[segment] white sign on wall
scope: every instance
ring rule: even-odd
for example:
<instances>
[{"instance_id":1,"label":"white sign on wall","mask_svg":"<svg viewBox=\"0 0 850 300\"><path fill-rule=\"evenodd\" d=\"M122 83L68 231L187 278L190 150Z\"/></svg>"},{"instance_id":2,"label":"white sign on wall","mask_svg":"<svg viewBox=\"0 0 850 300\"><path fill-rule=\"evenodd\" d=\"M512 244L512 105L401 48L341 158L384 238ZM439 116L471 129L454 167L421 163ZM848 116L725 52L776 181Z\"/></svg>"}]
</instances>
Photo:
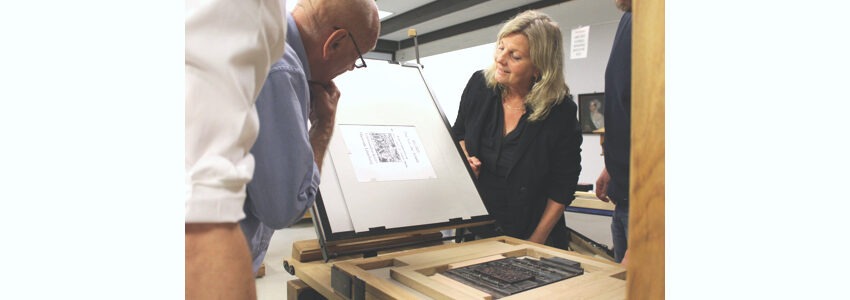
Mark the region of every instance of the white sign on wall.
<instances>
[{"instance_id":1,"label":"white sign on wall","mask_svg":"<svg viewBox=\"0 0 850 300\"><path fill-rule=\"evenodd\" d=\"M589 26L582 26L571 31L571 40L570 59L581 59L587 57L589 40Z\"/></svg>"}]
</instances>

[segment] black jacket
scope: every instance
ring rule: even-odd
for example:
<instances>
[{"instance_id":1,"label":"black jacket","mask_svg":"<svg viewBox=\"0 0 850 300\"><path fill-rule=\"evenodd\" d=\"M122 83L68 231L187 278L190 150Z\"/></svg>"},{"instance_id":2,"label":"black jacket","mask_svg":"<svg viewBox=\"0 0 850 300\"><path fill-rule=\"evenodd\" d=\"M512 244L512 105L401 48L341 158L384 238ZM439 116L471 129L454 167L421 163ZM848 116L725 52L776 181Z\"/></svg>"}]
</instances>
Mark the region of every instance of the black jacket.
<instances>
[{"instance_id":1,"label":"black jacket","mask_svg":"<svg viewBox=\"0 0 850 300\"><path fill-rule=\"evenodd\" d=\"M605 155L605 165L610 177L607 193L622 209L629 206L630 154L631 128L631 76L632 16L631 12L625 12L621 18L605 73L605 102L604 106L605 124L605 141L603 148Z\"/></svg>"},{"instance_id":2,"label":"black jacket","mask_svg":"<svg viewBox=\"0 0 850 300\"><path fill-rule=\"evenodd\" d=\"M546 119L527 123L521 136L516 161L508 170L507 176L489 184L483 183L484 177L479 179L479 190L490 214L495 217L504 234L526 240L534 232L549 199L568 205L572 202L581 168L581 151L582 135L576 118L577 107L568 94L560 104L553 107ZM488 136L486 128L490 128L502 117L500 92L486 86L483 70L472 75L462 95L457 119L452 129L455 140L464 140L469 155L481 158L482 143L493 143L493 138ZM557 246L565 249L567 240L565 221L561 218L553 229L547 244L554 241ZM505 188L499 192L506 195L495 195L486 186L499 183ZM482 165L494 162L482 161Z\"/></svg>"}]
</instances>

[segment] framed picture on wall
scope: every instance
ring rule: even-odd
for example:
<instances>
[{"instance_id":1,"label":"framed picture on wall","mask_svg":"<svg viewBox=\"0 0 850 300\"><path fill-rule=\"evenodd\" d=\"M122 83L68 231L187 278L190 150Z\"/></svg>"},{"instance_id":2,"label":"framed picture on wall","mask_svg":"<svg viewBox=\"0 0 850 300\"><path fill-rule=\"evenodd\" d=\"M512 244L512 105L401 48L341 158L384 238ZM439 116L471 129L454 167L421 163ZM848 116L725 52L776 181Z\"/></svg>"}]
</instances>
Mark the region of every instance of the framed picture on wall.
<instances>
[{"instance_id":1,"label":"framed picture on wall","mask_svg":"<svg viewBox=\"0 0 850 300\"><path fill-rule=\"evenodd\" d=\"M579 122L583 133L599 133L604 127L604 93L592 93L588 94L579 94L578 97Z\"/></svg>"}]
</instances>

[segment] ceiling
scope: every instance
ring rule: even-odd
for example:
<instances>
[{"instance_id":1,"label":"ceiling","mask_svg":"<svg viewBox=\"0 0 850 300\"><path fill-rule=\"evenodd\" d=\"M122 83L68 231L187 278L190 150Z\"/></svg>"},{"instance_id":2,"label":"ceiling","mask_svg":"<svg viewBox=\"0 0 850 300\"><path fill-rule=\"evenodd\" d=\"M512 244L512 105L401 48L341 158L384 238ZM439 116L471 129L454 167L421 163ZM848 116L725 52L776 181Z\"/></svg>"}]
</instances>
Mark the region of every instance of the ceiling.
<instances>
[{"instance_id":1,"label":"ceiling","mask_svg":"<svg viewBox=\"0 0 850 300\"><path fill-rule=\"evenodd\" d=\"M408 36L408 29L416 29L418 45L436 42L459 35L500 24L522 11L530 9L539 9L566 2L571 0L499 0L495 1L477 0L376 0L379 9L393 14L381 20L381 32L374 52L392 56L391 60L396 60L396 54L401 50L414 47L414 39Z\"/></svg>"}]
</instances>

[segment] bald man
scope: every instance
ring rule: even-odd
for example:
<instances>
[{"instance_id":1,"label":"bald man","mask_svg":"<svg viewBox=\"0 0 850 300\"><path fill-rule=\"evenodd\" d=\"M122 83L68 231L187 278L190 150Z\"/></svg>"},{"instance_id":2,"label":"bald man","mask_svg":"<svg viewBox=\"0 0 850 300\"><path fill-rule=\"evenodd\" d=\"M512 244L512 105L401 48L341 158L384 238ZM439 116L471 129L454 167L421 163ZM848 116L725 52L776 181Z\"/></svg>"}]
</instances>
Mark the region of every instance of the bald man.
<instances>
[{"instance_id":1,"label":"bald man","mask_svg":"<svg viewBox=\"0 0 850 300\"><path fill-rule=\"evenodd\" d=\"M240 223L249 245L253 261L253 270L255 274L262 263L274 231L291 225L300 219L315 199L320 179L319 172L333 129L337 103L341 94L332 80L337 76L356 67L366 67L361 55L374 48L381 28L375 0L301 0L288 18L286 45L283 57L272 66L256 102L260 123L259 135L251 151L256 161L254 177L247 187L247 196L244 208L246 216Z\"/></svg>"}]
</instances>

